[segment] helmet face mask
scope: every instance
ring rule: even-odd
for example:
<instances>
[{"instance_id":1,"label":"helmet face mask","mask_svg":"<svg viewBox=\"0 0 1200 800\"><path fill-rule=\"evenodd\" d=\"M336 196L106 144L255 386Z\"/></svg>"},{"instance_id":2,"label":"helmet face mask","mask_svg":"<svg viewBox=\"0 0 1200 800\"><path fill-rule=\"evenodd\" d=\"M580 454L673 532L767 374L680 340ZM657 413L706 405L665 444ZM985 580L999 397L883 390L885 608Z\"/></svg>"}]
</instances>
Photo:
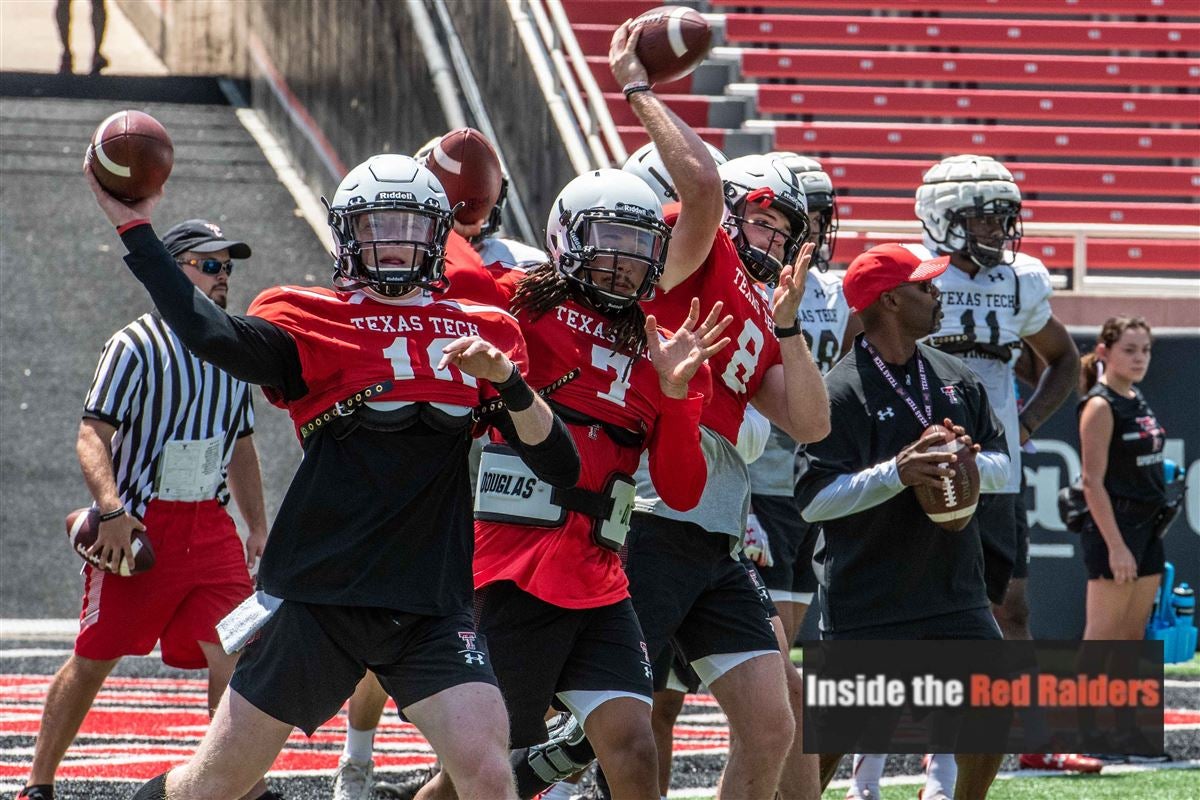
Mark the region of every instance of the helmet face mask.
<instances>
[{"instance_id":1,"label":"helmet face mask","mask_svg":"<svg viewBox=\"0 0 1200 800\"><path fill-rule=\"evenodd\" d=\"M334 285L343 290L367 288L386 297L403 295L415 288L442 290L446 240L451 228L453 212L439 182L432 173L407 156L379 155L356 167L342 180L331 204L326 202L335 245Z\"/></svg>"},{"instance_id":2,"label":"helmet face mask","mask_svg":"<svg viewBox=\"0 0 1200 800\"><path fill-rule=\"evenodd\" d=\"M813 158L786 151L779 151L766 154L781 159L796 177L803 191L807 203L809 231L806 241L812 242L815 247L811 263L821 272L828 271L835 251L839 225L836 202L836 195L830 175L824 170L820 162Z\"/></svg>"},{"instance_id":3,"label":"helmet face mask","mask_svg":"<svg viewBox=\"0 0 1200 800\"><path fill-rule=\"evenodd\" d=\"M917 190L915 211L923 226L926 247L935 253L964 256L977 267L985 269L1014 263L1023 233L1020 214L1021 194L1010 173L1002 164L988 157L965 155L943 159L925 174L923 183Z\"/></svg>"},{"instance_id":4,"label":"helmet face mask","mask_svg":"<svg viewBox=\"0 0 1200 800\"><path fill-rule=\"evenodd\" d=\"M964 241L966 245L962 249L974 264L985 269L1002 264L1012 265L1023 234L1020 216L1020 204L1005 200L994 199L973 208L951 212L950 228L953 234Z\"/></svg>"},{"instance_id":5,"label":"helmet face mask","mask_svg":"<svg viewBox=\"0 0 1200 800\"><path fill-rule=\"evenodd\" d=\"M798 214L793 208L784 206L769 188L762 187L741 192L741 201L732 207L726 226L730 230L745 269L754 280L768 284L776 282L784 266L795 262L801 247L809 235L808 214L802 210ZM754 206L775 211L789 224L787 229L768 221L766 215L754 214ZM769 232L769 238L765 238L758 232ZM728 199L730 192L728 187L725 192Z\"/></svg>"},{"instance_id":6,"label":"helmet face mask","mask_svg":"<svg viewBox=\"0 0 1200 800\"><path fill-rule=\"evenodd\" d=\"M651 190L639 178L616 170L602 169L586 173L567 184L554 202L547 228L547 245L555 268L578 288L587 301L599 311L613 313L621 311L651 296L665 264L671 229L661 219L661 207Z\"/></svg>"},{"instance_id":7,"label":"helmet face mask","mask_svg":"<svg viewBox=\"0 0 1200 800\"><path fill-rule=\"evenodd\" d=\"M729 161L717 169L723 181L726 204L730 212L725 225L733 239L744 268L754 280L764 283L776 283L784 266L795 263L801 247L809 234L808 207L800 184L782 159L768 156L746 156ZM769 229L770 237L763 236L765 229ZM755 214L756 210L775 212ZM779 224L786 220L788 230Z\"/></svg>"}]
</instances>

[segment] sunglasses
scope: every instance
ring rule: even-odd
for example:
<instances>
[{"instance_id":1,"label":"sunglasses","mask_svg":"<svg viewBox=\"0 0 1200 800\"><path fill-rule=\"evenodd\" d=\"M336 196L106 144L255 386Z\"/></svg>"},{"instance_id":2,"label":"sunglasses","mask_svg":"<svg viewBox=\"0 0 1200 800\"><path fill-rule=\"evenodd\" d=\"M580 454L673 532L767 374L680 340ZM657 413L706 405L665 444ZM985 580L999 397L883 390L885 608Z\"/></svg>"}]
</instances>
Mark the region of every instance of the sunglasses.
<instances>
[{"instance_id":1,"label":"sunglasses","mask_svg":"<svg viewBox=\"0 0 1200 800\"><path fill-rule=\"evenodd\" d=\"M233 260L228 260L222 261L218 259L210 258L206 259L191 259L181 260L177 259L177 263L181 265L191 266L200 269L205 275L218 275L223 269L227 275L232 275L234 264Z\"/></svg>"}]
</instances>

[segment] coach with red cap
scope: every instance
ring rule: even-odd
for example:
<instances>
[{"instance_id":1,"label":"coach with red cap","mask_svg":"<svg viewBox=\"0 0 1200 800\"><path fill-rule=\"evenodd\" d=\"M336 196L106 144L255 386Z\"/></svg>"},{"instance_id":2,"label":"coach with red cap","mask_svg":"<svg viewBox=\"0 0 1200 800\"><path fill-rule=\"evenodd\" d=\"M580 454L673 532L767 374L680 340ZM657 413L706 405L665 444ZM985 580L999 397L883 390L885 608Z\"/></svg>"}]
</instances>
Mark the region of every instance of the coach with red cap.
<instances>
[{"instance_id":1,"label":"coach with red cap","mask_svg":"<svg viewBox=\"0 0 1200 800\"><path fill-rule=\"evenodd\" d=\"M823 524L813 558L819 585L820 630L823 638L873 640L958 639L1001 639L985 590L982 550L976 521L957 533L941 529L925 514L909 487L924 484L936 487L953 465L951 453L928 451L942 436L921 434L933 423L950 425L966 444L982 447L975 455L983 491L1003 485L1010 467L1002 433L979 379L960 360L918 342L939 328L942 309L933 279L947 268L946 257L924 261L902 245L884 244L862 253L849 266L842 285L848 302L865 326L851 351L826 374L833 430L827 438L806 448L805 470L795 490L804 519ZM960 756L958 800L984 797L999 765L999 756ZM830 778L840 756L822 756L822 779Z\"/></svg>"}]
</instances>

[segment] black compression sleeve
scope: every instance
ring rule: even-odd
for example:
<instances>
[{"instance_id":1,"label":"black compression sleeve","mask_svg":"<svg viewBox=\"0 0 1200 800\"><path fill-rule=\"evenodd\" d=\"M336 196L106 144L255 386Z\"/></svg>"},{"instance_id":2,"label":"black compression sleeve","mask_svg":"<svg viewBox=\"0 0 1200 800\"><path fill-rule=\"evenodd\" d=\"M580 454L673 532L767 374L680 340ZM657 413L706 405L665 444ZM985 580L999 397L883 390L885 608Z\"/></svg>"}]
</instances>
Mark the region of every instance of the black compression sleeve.
<instances>
[{"instance_id":1,"label":"black compression sleeve","mask_svg":"<svg viewBox=\"0 0 1200 800\"><path fill-rule=\"evenodd\" d=\"M580 459L574 441L562 420L555 414L549 435L541 442L535 445L524 444L516 434L515 427L506 413L497 415L493 423L534 474L540 479L557 488L569 488L576 485L580 472Z\"/></svg>"},{"instance_id":2,"label":"black compression sleeve","mask_svg":"<svg viewBox=\"0 0 1200 800\"><path fill-rule=\"evenodd\" d=\"M143 283L164 320L194 354L244 381L279 388L286 399L293 399L308 393L303 380L298 350L290 334L262 318L230 316L198 291L176 264L149 224L135 227L120 235L129 253L124 258L132 273Z\"/></svg>"}]
</instances>

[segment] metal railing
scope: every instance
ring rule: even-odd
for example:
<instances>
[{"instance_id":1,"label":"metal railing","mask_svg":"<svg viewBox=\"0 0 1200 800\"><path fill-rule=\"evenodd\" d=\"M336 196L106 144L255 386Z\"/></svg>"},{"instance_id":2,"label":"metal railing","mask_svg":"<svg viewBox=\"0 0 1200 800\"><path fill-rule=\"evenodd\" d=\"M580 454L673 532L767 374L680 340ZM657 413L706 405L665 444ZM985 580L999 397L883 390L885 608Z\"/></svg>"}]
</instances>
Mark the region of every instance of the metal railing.
<instances>
[{"instance_id":1,"label":"metal railing","mask_svg":"<svg viewBox=\"0 0 1200 800\"><path fill-rule=\"evenodd\" d=\"M1158 294L1174 296L1191 296L1200 300L1200 279L1188 278L1148 278L1099 276L1089 276L1087 269L1087 246L1089 239L1172 240L1200 240L1200 226L1148 225L1121 225L1101 223L1023 223L1025 236L1072 239L1074 246L1069 283L1065 276L1054 275L1057 289L1069 286L1069 290L1079 292L1113 290L1134 294ZM920 222L915 220L855 220L841 219L839 223L839 231L860 234L898 233L919 235L923 232Z\"/></svg>"},{"instance_id":2,"label":"metal railing","mask_svg":"<svg viewBox=\"0 0 1200 800\"><path fill-rule=\"evenodd\" d=\"M510 15L534 68L541 91L565 145L573 167L579 174L595 168L622 164L627 155L601 91L578 44L560 0L507 0Z\"/></svg>"}]
</instances>

